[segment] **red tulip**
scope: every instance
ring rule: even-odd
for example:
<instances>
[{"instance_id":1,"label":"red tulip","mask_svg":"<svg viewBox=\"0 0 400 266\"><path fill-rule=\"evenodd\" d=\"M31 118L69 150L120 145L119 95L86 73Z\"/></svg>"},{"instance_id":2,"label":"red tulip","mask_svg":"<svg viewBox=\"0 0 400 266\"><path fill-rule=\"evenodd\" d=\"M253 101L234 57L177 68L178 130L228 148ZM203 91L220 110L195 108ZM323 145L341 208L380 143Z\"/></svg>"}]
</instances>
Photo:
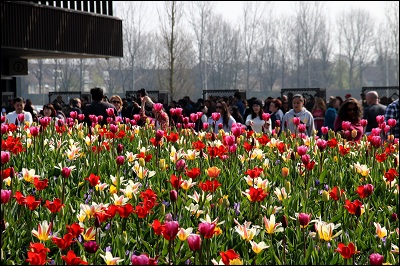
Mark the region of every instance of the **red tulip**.
<instances>
[{"instance_id":1,"label":"red tulip","mask_svg":"<svg viewBox=\"0 0 400 266\"><path fill-rule=\"evenodd\" d=\"M356 251L355 245L351 242L350 242L347 247L345 244L341 243L338 244L338 248L334 251L340 253L344 259L348 259L352 258Z\"/></svg>"},{"instance_id":2,"label":"red tulip","mask_svg":"<svg viewBox=\"0 0 400 266\"><path fill-rule=\"evenodd\" d=\"M220 254L222 261L224 264L225 265L229 265L230 261L231 260L240 258L240 255L236 253L233 249L230 249L225 252L220 252Z\"/></svg>"},{"instance_id":3,"label":"red tulip","mask_svg":"<svg viewBox=\"0 0 400 266\"><path fill-rule=\"evenodd\" d=\"M89 264L85 261L81 260L81 258L76 256L76 255L73 250L69 250L66 256L62 255L62 257L61 257L65 262L68 265L86 265Z\"/></svg>"},{"instance_id":4,"label":"red tulip","mask_svg":"<svg viewBox=\"0 0 400 266\"><path fill-rule=\"evenodd\" d=\"M45 207L47 207L50 211L52 213L56 213L60 211L62 207L66 206L60 202L62 201L56 197L53 202L46 200Z\"/></svg>"},{"instance_id":5,"label":"red tulip","mask_svg":"<svg viewBox=\"0 0 400 266\"><path fill-rule=\"evenodd\" d=\"M365 184L367 185L362 185L358 186L357 190L356 191L360 197L362 199L363 199L369 196L373 193L374 187L372 184Z\"/></svg>"},{"instance_id":6,"label":"red tulip","mask_svg":"<svg viewBox=\"0 0 400 266\"><path fill-rule=\"evenodd\" d=\"M66 233L63 238L61 238L53 236L51 240L55 244L62 250L64 250L70 247L70 246L74 241L71 239L73 238L71 233Z\"/></svg>"}]
</instances>

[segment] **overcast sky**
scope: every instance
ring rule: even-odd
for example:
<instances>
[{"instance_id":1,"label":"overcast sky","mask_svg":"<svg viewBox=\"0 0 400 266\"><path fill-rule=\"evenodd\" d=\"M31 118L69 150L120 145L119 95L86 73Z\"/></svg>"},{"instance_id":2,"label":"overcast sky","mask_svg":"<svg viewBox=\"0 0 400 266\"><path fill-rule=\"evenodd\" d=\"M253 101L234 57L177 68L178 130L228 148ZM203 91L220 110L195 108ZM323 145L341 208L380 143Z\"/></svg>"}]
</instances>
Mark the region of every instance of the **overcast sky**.
<instances>
[{"instance_id":1,"label":"overcast sky","mask_svg":"<svg viewBox=\"0 0 400 266\"><path fill-rule=\"evenodd\" d=\"M367 11L371 12L372 16L378 19L384 18L385 11L385 7L388 1L321 1L324 3L327 13L332 15L333 19L337 14L352 8L361 8ZM215 12L222 14L224 18L228 19L229 21L234 22L242 15L243 5L244 1L215 1ZM289 15L294 13L294 1L271 1L274 8L277 12Z\"/></svg>"}]
</instances>

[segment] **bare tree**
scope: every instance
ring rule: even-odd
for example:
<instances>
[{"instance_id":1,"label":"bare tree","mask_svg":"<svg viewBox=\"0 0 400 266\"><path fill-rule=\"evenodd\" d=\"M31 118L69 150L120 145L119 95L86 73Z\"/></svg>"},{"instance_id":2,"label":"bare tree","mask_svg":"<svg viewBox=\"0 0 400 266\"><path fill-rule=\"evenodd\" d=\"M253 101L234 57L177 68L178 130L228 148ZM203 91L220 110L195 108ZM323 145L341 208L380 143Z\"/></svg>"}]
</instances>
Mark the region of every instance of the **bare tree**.
<instances>
[{"instance_id":1,"label":"bare tree","mask_svg":"<svg viewBox=\"0 0 400 266\"><path fill-rule=\"evenodd\" d=\"M166 87L163 83L163 77L160 78L160 86L163 88L167 87L172 99L178 96L184 96L191 90L193 90L193 86L189 86L189 69L193 68L193 61L190 55L193 51L191 45L190 38L188 38L188 33L184 32L180 26L183 15L183 1L165 1L164 6L164 13L159 12L159 16L161 28L161 36L165 49L160 51L161 67L167 69L168 73Z\"/></svg>"},{"instance_id":2,"label":"bare tree","mask_svg":"<svg viewBox=\"0 0 400 266\"><path fill-rule=\"evenodd\" d=\"M396 84L398 87L399 83L399 2L397 1L390 1L387 7L386 12L386 17L388 28L390 32L389 36L390 38L388 41L391 56L393 59L394 68L395 72L394 75L396 80Z\"/></svg>"},{"instance_id":3,"label":"bare tree","mask_svg":"<svg viewBox=\"0 0 400 266\"><path fill-rule=\"evenodd\" d=\"M129 77L131 78L130 90L135 90L135 82L137 74L138 58L144 49L143 45L144 29L146 22L145 18L150 16L146 16L146 6L144 2L140 1L136 1L134 2L123 2L120 11L121 17L124 21L123 25L124 39L125 49L127 52L124 58L130 69L130 73ZM123 88L127 85L124 81L126 75L122 75L123 80L122 81Z\"/></svg>"},{"instance_id":4,"label":"bare tree","mask_svg":"<svg viewBox=\"0 0 400 266\"><path fill-rule=\"evenodd\" d=\"M371 56L370 50L373 42L373 28L374 22L369 13L361 9L352 9L351 11L345 12L339 17L338 24L341 49L346 57L349 69L348 72L349 88L353 89L362 86L360 82L362 79L362 73L364 69L364 65ZM358 82L354 77L358 72L359 77Z\"/></svg>"},{"instance_id":5,"label":"bare tree","mask_svg":"<svg viewBox=\"0 0 400 266\"><path fill-rule=\"evenodd\" d=\"M32 69L31 72L37 80L38 82L39 94L41 94L43 93L42 89L43 85L43 77L45 69L44 68L44 59L38 59L36 60L37 64L37 68Z\"/></svg>"},{"instance_id":6,"label":"bare tree","mask_svg":"<svg viewBox=\"0 0 400 266\"><path fill-rule=\"evenodd\" d=\"M255 87L256 81L250 84L250 80L251 62L253 58L254 54L258 47L260 40L258 37L260 34L262 19L265 9L265 2L249 1L250 2L245 2L243 10L243 24L242 35L243 47L245 56L246 64L246 79L246 90L250 91Z\"/></svg>"},{"instance_id":7,"label":"bare tree","mask_svg":"<svg viewBox=\"0 0 400 266\"><path fill-rule=\"evenodd\" d=\"M63 91L77 91L79 86L79 67L78 60L76 59L61 59L59 60L60 64L59 67L61 75L60 84L60 89Z\"/></svg>"},{"instance_id":8,"label":"bare tree","mask_svg":"<svg viewBox=\"0 0 400 266\"><path fill-rule=\"evenodd\" d=\"M202 90L207 90L208 77L211 69L207 65L207 52L206 39L210 18L214 6L211 1L191 1L190 4L190 13L189 22L191 25L195 34L196 42L197 44L199 68L199 72L201 87Z\"/></svg>"},{"instance_id":9,"label":"bare tree","mask_svg":"<svg viewBox=\"0 0 400 266\"><path fill-rule=\"evenodd\" d=\"M311 72L311 60L315 57L323 35L325 23L325 18L322 13L323 7L320 1L299 1L297 6L296 15L296 21L297 23L296 28L298 40L299 49L301 49L302 53L306 76L306 84L308 87L312 87Z\"/></svg>"}]
</instances>

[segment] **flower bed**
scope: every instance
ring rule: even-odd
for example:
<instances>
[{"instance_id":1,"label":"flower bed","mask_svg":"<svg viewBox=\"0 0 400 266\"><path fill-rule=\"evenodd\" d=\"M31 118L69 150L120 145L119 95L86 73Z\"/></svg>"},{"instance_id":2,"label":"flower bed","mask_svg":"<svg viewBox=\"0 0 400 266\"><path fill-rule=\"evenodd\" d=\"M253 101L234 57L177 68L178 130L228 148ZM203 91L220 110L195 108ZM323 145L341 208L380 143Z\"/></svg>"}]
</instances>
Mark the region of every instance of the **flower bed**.
<instances>
[{"instance_id":1,"label":"flower bed","mask_svg":"<svg viewBox=\"0 0 400 266\"><path fill-rule=\"evenodd\" d=\"M283 133L279 138L275 135L256 135L241 129L225 135L222 131L217 135L204 131L197 133L190 129L156 130L150 125L138 127L133 123L109 125L103 128L96 126L89 135L89 129L77 120L70 119L66 124L43 123L31 126L2 125L1 175L3 180L1 194L1 260L3 265L20 264L134 264L277 264L399 264L398 246L399 236L398 162L399 158L398 141L385 134L364 136L361 142L346 141L331 131L321 139L301 137Z\"/></svg>"}]
</instances>

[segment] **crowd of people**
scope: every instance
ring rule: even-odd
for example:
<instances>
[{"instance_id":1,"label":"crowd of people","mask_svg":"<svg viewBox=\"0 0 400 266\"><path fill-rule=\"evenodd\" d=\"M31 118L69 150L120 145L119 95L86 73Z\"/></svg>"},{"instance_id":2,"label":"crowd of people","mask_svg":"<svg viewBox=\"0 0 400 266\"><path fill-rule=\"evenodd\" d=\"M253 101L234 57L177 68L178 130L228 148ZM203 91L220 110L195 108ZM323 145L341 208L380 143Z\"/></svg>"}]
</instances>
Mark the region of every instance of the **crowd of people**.
<instances>
[{"instance_id":1,"label":"crowd of people","mask_svg":"<svg viewBox=\"0 0 400 266\"><path fill-rule=\"evenodd\" d=\"M274 98L268 97L264 100L256 98L243 99L238 91L232 96L211 96L207 99L198 99L195 103L187 96L167 104L157 102L149 96L144 88L138 90L136 96L128 99L113 94L109 99L101 88L91 88L91 103L87 97L71 99L67 106L59 96L52 102L44 105L41 111L37 112L29 99L25 101L22 97L18 97L13 100L10 109L3 110L4 122L19 124L23 121L33 123L43 117L50 117L57 121L65 122L69 116L75 118L80 114L85 123L89 125L96 123L103 125L110 123L109 117L114 117L117 122L125 123L131 121L140 126L153 122L157 129L166 129L170 127L191 127L194 131L209 130L216 133L220 130L231 132L233 128L239 125L257 133L278 134L288 131L294 134L303 134L309 136L316 134L321 137L325 131L330 129L341 134L344 139L359 141L363 135L371 135L377 128L386 133L389 131L395 138L399 138L399 99L382 104L377 91L370 91L358 100L347 93L344 100L339 96L331 96L328 100L318 97L305 98L302 94L298 94Z\"/></svg>"}]
</instances>

